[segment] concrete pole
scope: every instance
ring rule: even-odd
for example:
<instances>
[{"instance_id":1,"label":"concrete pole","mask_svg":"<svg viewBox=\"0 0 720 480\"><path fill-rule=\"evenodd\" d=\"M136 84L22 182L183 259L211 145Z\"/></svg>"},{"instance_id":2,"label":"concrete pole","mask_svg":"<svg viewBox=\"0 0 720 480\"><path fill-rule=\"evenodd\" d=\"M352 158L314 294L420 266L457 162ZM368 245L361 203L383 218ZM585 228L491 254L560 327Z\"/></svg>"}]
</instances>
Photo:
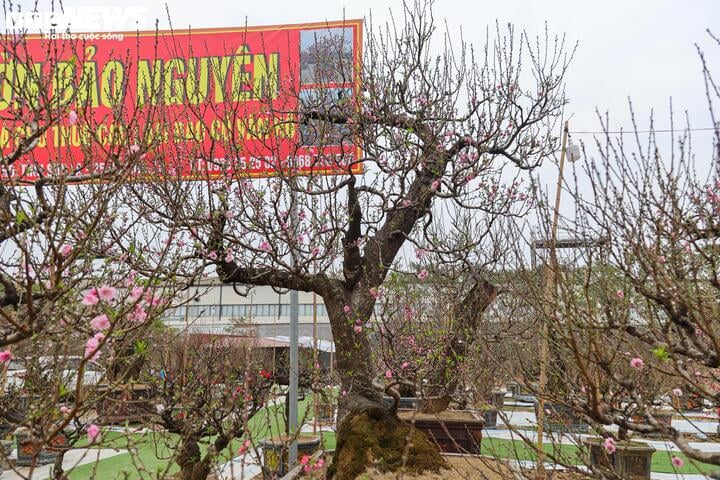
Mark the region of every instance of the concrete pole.
<instances>
[{"instance_id":1,"label":"concrete pole","mask_svg":"<svg viewBox=\"0 0 720 480\"><path fill-rule=\"evenodd\" d=\"M313 420L313 434L317 434L317 428L319 409L318 411L319 395L317 391L318 385L318 344L317 321L317 298L316 293L313 292L313 388L314 392L313 397L313 407L314 411Z\"/></svg>"},{"instance_id":2,"label":"concrete pole","mask_svg":"<svg viewBox=\"0 0 720 480\"><path fill-rule=\"evenodd\" d=\"M299 312L299 302L298 291L292 289L289 293L290 297L290 322L289 371L289 406L288 419L289 433L292 440L289 446L288 457L288 469L292 469L297 462L298 450L297 440L298 420L298 401L299 363L298 346ZM292 236L295 237L297 221L297 196L295 190L296 184L293 178L291 185L292 192L291 199L290 219ZM291 247L290 256L290 265L294 267L294 253Z\"/></svg>"}]
</instances>

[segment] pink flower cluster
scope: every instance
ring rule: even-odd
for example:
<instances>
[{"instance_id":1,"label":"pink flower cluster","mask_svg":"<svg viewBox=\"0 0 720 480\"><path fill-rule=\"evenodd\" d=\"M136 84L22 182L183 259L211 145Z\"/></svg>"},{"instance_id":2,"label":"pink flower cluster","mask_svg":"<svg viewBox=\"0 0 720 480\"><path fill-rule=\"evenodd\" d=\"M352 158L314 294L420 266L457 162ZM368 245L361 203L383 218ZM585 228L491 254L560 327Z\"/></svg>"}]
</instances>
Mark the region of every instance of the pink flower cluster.
<instances>
[{"instance_id":1,"label":"pink flower cluster","mask_svg":"<svg viewBox=\"0 0 720 480\"><path fill-rule=\"evenodd\" d=\"M84 297L81 303L86 306L93 306L97 304L101 301L108 303L114 301L116 294L116 288L106 285L104 285L98 288L92 288L86 292Z\"/></svg>"},{"instance_id":2,"label":"pink flower cluster","mask_svg":"<svg viewBox=\"0 0 720 480\"><path fill-rule=\"evenodd\" d=\"M6 363L10 361L13 357L12 353L8 350L3 350L5 351L0 352L0 363Z\"/></svg>"},{"instance_id":3,"label":"pink flower cluster","mask_svg":"<svg viewBox=\"0 0 720 480\"><path fill-rule=\"evenodd\" d=\"M306 454L301 458L300 463L303 467L304 472L308 473L312 470L317 470L321 469L324 465L324 461L322 458L318 459L313 465L310 461L310 457Z\"/></svg>"},{"instance_id":4,"label":"pink flower cluster","mask_svg":"<svg viewBox=\"0 0 720 480\"><path fill-rule=\"evenodd\" d=\"M612 437L608 437L603 443L602 445L605 450L608 454L612 454L615 453L616 449L616 445L614 440Z\"/></svg>"},{"instance_id":5,"label":"pink flower cluster","mask_svg":"<svg viewBox=\"0 0 720 480\"><path fill-rule=\"evenodd\" d=\"M84 355L86 359L90 360L95 361L99 358L100 354L100 344L104 341L105 337L104 333L98 332L94 336L89 338L86 342Z\"/></svg>"},{"instance_id":6,"label":"pink flower cluster","mask_svg":"<svg viewBox=\"0 0 720 480\"><path fill-rule=\"evenodd\" d=\"M102 314L93 318L90 323L93 331L98 332L109 329L111 325L109 319L106 314Z\"/></svg>"}]
</instances>

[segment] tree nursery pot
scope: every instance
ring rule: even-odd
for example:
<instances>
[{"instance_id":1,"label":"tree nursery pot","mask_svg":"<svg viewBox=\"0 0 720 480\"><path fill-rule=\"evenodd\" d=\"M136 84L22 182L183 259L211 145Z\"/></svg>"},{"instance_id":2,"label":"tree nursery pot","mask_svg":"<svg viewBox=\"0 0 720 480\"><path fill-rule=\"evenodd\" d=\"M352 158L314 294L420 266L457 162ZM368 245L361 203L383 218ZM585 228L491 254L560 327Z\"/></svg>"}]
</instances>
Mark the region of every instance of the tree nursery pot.
<instances>
[{"instance_id":1,"label":"tree nursery pot","mask_svg":"<svg viewBox=\"0 0 720 480\"><path fill-rule=\"evenodd\" d=\"M3 453L0 459L0 469L8 469L11 465L9 460L12 453L13 445L16 443L12 440L0 440L0 442Z\"/></svg>"},{"instance_id":2,"label":"tree nursery pot","mask_svg":"<svg viewBox=\"0 0 720 480\"><path fill-rule=\"evenodd\" d=\"M413 424L415 428L422 432L432 441L438 445L440 451L447 453L462 453L479 454L483 427L485 422L479 414L473 411L463 410L449 410L436 414L425 414L412 411L401 411L397 413L401 420Z\"/></svg>"},{"instance_id":3,"label":"tree nursery pot","mask_svg":"<svg viewBox=\"0 0 720 480\"><path fill-rule=\"evenodd\" d=\"M486 408L481 410L482 417L484 422L484 428L497 428L498 409L494 407Z\"/></svg>"},{"instance_id":4,"label":"tree nursery pot","mask_svg":"<svg viewBox=\"0 0 720 480\"><path fill-rule=\"evenodd\" d=\"M544 402L545 413L544 418L543 427L546 432L561 432L584 433L588 432L589 426L580 415L571 408L565 405L551 402ZM539 414L539 401L536 400L534 404L536 416Z\"/></svg>"},{"instance_id":5,"label":"tree nursery pot","mask_svg":"<svg viewBox=\"0 0 720 480\"><path fill-rule=\"evenodd\" d=\"M262 444L263 448L264 465L270 471L275 473L280 477L284 476L289 471L288 464L288 450L289 441L286 435L265 439ZM320 443L320 436L312 435L299 435L297 440L298 446L298 460L304 455L310 456L318 450Z\"/></svg>"},{"instance_id":6,"label":"tree nursery pot","mask_svg":"<svg viewBox=\"0 0 720 480\"><path fill-rule=\"evenodd\" d=\"M29 432L22 430L16 433L17 457L16 465L21 466L29 466L33 464L33 459L35 459L35 465L38 466L49 464L54 462L58 455L59 451L68 446L67 435L63 432L59 433L46 445L39 447L33 442L33 439Z\"/></svg>"},{"instance_id":7,"label":"tree nursery pot","mask_svg":"<svg viewBox=\"0 0 720 480\"><path fill-rule=\"evenodd\" d=\"M4 438L8 435L14 430L15 430L16 426L15 424L9 422L3 421L4 422L0 422L0 438Z\"/></svg>"},{"instance_id":8,"label":"tree nursery pot","mask_svg":"<svg viewBox=\"0 0 720 480\"><path fill-rule=\"evenodd\" d=\"M590 466L608 469L613 471L618 477L627 480L649 480L651 477L651 470L652 458L655 448L650 445L639 442L620 442L616 443L616 451L610 455L603 446L604 439L600 438L589 438L582 441L588 451L588 461Z\"/></svg>"},{"instance_id":9,"label":"tree nursery pot","mask_svg":"<svg viewBox=\"0 0 720 480\"><path fill-rule=\"evenodd\" d=\"M704 401L703 397L691 393L678 397L673 397L672 402L673 408L679 411L701 411L704 405Z\"/></svg>"},{"instance_id":10,"label":"tree nursery pot","mask_svg":"<svg viewBox=\"0 0 720 480\"><path fill-rule=\"evenodd\" d=\"M317 420L322 423L326 423L331 424L335 422L335 403L330 401L320 402L317 405Z\"/></svg>"},{"instance_id":11,"label":"tree nursery pot","mask_svg":"<svg viewBox=\"0 0 720 480\"><path fill-rule=\"evenodd\" d=\"M118 424L144 422L149 420L152 416L154 409L151 403L152 397L152 390L150 386L143 384L127 384L110 387L108 386L98 388L98 391L106 394L101 403L102 407L97 422L104 425L111 424Z\"/></svg>"},{"instance_id":12,"label":"tree nursery pot","mask_svg":"<svg viewBox=\"0 0 720 480\"><path fill-rule=\"evenodd\" d=\"M501 391L493 391L489 397L489 403L499 409L503 408L504 404L505 392Z\"/></svg>"},{"instance_id":13,"label":"tree nursery pot","mask_svg":"<svg viewBox=\"0 0 720 480\"><path fill-rule=\"evenodd\" d=\"M656 421L660 424L669 427L671 426L674 413L673 411L668 411L661 410L657 411L653 411L652 414ZM644 423L646 422L645 418L641 415L635 415L631 417L631 421L637 423ZM645 434L645 436L652 438L658 438L662 436L660 433L652 433L650 434Z\"/></svg>"}]
</instances>

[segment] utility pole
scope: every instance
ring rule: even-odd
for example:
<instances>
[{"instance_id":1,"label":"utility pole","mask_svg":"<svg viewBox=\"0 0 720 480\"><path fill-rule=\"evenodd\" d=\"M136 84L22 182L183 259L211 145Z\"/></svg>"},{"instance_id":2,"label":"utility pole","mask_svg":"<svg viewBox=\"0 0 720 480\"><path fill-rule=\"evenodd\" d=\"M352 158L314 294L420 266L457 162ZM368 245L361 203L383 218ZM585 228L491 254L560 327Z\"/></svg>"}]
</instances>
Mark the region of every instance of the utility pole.
<instances>
[{"instance_id":1,"label":"utility pole","mask_svg":"<svg viewBox=\"0 0 720 480\"><path fill-rule=\"evenodd\" d=\"M556 189L555 206L553 216L551 231L550 256L550 265L545 267L545 286L547 297L545 305L545 314L542 331L540 359L540 371L537 419L538 427L538 438L537 442L538 454L537 469L540 477L544 479L544 460L543 443L545 412L545 402L543 396L547 381L548 356L549 344L549 331L548 318L552 313L552 308L549 302L550 298L555 296L556 292L555 285L555 280L557 272L557 265L556 246L560 204L569 124L566 120L563 131L562 143L559 166L559 171Z\"/></svg>"}]
</instances>

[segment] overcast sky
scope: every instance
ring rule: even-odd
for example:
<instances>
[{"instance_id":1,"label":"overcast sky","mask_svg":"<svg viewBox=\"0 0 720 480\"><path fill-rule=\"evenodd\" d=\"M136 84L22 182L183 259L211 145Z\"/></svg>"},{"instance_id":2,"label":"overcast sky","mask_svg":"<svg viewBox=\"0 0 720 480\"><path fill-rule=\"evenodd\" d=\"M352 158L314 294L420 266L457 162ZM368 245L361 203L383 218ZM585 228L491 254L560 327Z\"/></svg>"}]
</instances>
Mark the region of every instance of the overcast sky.
<instances>
[{"instance_id":1,"label":"overcast sky","mask_svg":"<svg viewBox=\"0 0 720 480\"><path fill-rule=\"evenodd\" d=\"M678 112L688 108L694 127L709 127L710 123L704 99L704 90L695 44L707 47L707 55L720 72L720 47L712 49L705 30L716 26L716 34L720 34L720 0L653 0L569 1L507 0L498 1L440 0L435 3L436 19L446 19L450 30L462 28L467 39L477 44L481 41L485 26L497 20L502 23L511 22L531 33L541 33L546 21L553 33L566 34L571 42L580 42L567 82L567 91L571 102L567 112L574 114L571 127L574 131L597 130L598 125L594 114L595 107L613 112L619 123L625 124L627 97L631 96L638 112L647 112L653 107L660 113L667 112L668 98L672 96ZM389 9L399 12L403 2L396 0L312 0L238 1L208 0L204 1L170 0L168 4L175 25L200 27L256 25L318 21L346 18L366 18L372 9L375 23L389 18ZM152 17L165 16L159 1L157 6L148 6ZM660 126L668 123L662 117L657 119ZM69 0L66 5L77 3Z\"/></svg>"},{"instance_id":2,"label":"overcast sky","mask_svg":"<svg viewBox=\"0 0 720 480\"><path fill-rule=\"evenodd\" d=\"M570 101L565 115L572 115L571 131L596 131L600 127L594 110L610 111L614 128L629 127L627 100L631 96L639 120L646 128L649 109L655 109L657 128L668 127L668 103L671 96L678 118L687 109L693 128L711 127L705 99L701 67L695 44L700 45L720 77L720 47L713 47L705 29L715 27L715 33L720 36L720 0L625 0L593 1L559 0L554 1L520 0L485 1L480 0L439 0L434 3L437 23L446 20L451 33L457 35L461 27L467 41L480 45L487 25L511 23L533 35L542 33L546 22L551 32L566 35L570 43L578 42L578 48L567 79L567 94ZM207 0L203 2L185 0L169 0L168 5L175 26L200 27L259 25L320 21L347 18L367 18L371 10L375 24L389 20L389 11L401 12L402 0L284 0L266 1ZM711 161L712 132L694 132L696 152ZM148 6L151 17L166 17L159 1L156 6ZM574 139L590 141L592 136L576 134ZM555 175L545 168L541 176Z\"/></svg>"}]
</instances>

